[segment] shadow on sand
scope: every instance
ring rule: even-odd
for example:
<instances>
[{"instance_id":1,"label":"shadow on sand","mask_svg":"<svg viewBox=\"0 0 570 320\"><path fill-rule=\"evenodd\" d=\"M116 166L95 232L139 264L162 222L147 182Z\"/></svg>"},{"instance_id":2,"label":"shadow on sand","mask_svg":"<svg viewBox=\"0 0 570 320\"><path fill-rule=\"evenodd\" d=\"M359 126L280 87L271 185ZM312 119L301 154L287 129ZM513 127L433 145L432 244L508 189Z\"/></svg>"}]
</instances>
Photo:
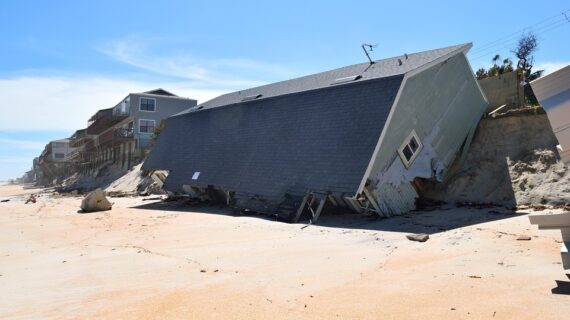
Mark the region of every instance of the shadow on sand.
<instances>
[{"instance_id":1,"label":"shadow on sand","mask_svg":"<svg viewBox=\"0 0 570 320\"><path fill-rule=\"evenodd\" d=\"M570 282L566 281L562 281L556 280L557 287L554 288L550 291L554 294L565 295L570 295ZM570 274L568 274L567 275L570 279Z\"/></svg>"},{"instance_id":2,"label":"shadow on sand","mask_svg":"<svg viewBox=\"0 0 570 320\"><path fill-rule=\"evenodd\" d=\"M332 228L355 229L378 231L433 234L472 225L493 221L511 218L527 214L500 207L487 208L449 207L443 207L428 211L414 211L404 215L391 217L387 220L376 215L368 216L352 213L323 213L315 225ZM259 214L244 214L223 206L193 205L188 205L180 201L171 202L155 202L147 203L134 207L139 209L184 212L194 212L208 214L214 214L239 217L240 216L249 216L271 221L277 221L276 217ZM305 227L310 221L304 221L297 224Z\"/></svg>"}]
</instances>

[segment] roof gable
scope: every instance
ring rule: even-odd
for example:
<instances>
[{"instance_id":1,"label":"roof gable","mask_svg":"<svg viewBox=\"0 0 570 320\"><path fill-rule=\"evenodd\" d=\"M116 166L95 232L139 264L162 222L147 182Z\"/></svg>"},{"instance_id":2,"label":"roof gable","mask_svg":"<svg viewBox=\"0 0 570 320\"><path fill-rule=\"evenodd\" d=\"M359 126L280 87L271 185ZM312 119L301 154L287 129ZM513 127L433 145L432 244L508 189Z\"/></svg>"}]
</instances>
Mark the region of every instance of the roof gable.
<instances>
[{"instance_id":1,"label":"roof gable","mask_svg":"<svg viewBox=\"0 0 570 320\"><path fill-rule=\"evenodd\" d=\"M174 94L161 88L160 88L152 90L143 92L143 93L150 94L166 96L172 96L176 97L178 96Z\"/></svg>"}]
</instances>

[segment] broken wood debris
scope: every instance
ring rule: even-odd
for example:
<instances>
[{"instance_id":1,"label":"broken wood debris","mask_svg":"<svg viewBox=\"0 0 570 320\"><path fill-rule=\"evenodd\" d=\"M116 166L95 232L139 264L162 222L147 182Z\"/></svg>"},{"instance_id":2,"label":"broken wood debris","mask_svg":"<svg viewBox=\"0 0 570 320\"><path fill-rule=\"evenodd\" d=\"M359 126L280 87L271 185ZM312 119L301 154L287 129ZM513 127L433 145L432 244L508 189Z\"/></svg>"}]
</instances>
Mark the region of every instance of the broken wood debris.
<instances>
[{"instance_id":1,"label":"broken wood debris","mask_svg":"<svg viewBox=\"0 0 570 320\"><path fill-rule=\"evenodd\" d=\"M516 240L521 241L528 241L532 239L530 236L522 235L520 236L518 236Z\"/></svg>"},{"instance_id":2,"label":"broken wood debris","mask_svg":"<svg viewBox=\"0 0 570 320\"><path fill-rule=\"evenodd\" d=\"M31 194L29 198L26 200L25 204L27 204L31 202L34 203L36 203L37 200L35 195L33 194Z\"/></svg>"},{"instance_id":3,"label":"broken wood debris","mask_svg":"<svg viewBox=\"0 0 570 320\"><path fill-rule=\"evenodd\" d=\"M157 200L163 200L162 197L151 197L149 198L143 198L142 201L146 201Z\"/></svg>"}]
</instances>

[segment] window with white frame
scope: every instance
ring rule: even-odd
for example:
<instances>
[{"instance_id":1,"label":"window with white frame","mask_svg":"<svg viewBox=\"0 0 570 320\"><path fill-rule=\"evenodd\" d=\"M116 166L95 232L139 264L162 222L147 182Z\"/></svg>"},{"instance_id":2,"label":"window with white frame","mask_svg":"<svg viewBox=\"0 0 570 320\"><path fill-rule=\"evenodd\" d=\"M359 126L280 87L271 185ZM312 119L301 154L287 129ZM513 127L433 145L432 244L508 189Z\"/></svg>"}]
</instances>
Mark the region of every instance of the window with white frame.
<instances>
[{"instance_id":1,"label":"window with white frame","mask_svg":"<svg viewBox=\"0 0 570 320\"><path fill-rule=\"evenodd\" d=\"M140 99L140 105L139 110L142 111L151 112L155 112L156 110L156 99L152 98L148 98L142 97Z\"/></svg>"},{"instance_id":2,"label":"window with white frame","mask_svg":"<svg viewBox=\"0 0 570 320\"><path fill-rule=\"evenodd\" d=\"M142 133L154 133L155 125L155 120L150 120L140 119L139 122L139 132Z\"/></svg>"},{"instance_id":3,"label":"window with white frame","mask_svg":"<svg viewBox=\"0 0 570 320\"><path fill-rule=\"evenodd\" d=\"M418 136L414 130L412 131L398 150L399 155L406 168L409 168L418 155L421 149L422 149L422 145L420 140Z\"/></svg>"}]
</instances>

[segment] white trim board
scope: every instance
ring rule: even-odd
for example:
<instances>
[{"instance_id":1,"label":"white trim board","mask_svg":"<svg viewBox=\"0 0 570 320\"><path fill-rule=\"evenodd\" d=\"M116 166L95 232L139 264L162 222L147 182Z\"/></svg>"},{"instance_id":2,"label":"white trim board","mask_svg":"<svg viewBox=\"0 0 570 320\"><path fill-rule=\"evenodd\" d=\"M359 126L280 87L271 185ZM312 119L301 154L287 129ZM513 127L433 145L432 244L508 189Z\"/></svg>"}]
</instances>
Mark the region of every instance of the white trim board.
<instances>
[{"instance_id":1,"label":"white trim board","mask_svg":"<svg viewBox=\"0 0 570 320\"><path fill-rule=\"evenodd\" d=\"M395 99L385 123L380 136L373 153L364 175L362 180L356 193L353 197L355 197L362 192L365 186L367 180L371 172L373 165L376 160L379 151L382 143L385 137L387 130L395 111L398 102L407 82L408 78L408 74L405 74L403 79L401 83Z\"/></svg>"},{"instance_id":2,"label":"white trim board","mask_svg":"<svg viewBox=\"0 0 570 320\"><path fill-rule=\"evenodd\" d=\"M409 169L423 148L423 145L419 137L415 131L416 130L412 129L411 132L406 138L400 146L397 151L402 162L406 168L407 169ZM417 149L415 151L410 149L412 152L412 157L408 160L407 160L403 151L404 148L409 145L410 142L413 137L416 141L417 145Z\"/></svg>"},{"instance_id":3,"label":"white trim board","mask_svg":"<svg viewBox=\"0 0 570 320\"><path fill-rule=\"evenodd\" d=\"M489 104L488 98L487 98L485 93L482 89L475 75L474 71L470 62L465 53L465 58L467 62L472 74L476 84L485 101L488 106Z\"/></svg>"}]
</instances>

